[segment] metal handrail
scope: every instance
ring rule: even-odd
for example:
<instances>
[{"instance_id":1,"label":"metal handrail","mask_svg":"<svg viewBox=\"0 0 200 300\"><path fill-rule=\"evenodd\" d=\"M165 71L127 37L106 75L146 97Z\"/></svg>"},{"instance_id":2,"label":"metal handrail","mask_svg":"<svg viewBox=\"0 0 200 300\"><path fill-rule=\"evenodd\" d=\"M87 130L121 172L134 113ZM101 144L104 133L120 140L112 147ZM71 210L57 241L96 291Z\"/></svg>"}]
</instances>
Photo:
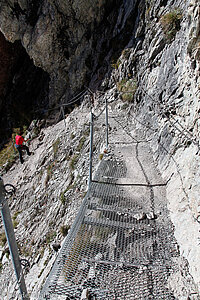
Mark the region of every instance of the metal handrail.
<instances>
[{"instance_id":1,"label":"metal handrail","mask_svg":"<svg viewBox=\"0 0 200 300\"><path fill-rule=\"evenodd\" d=\"M24 300L29 300L29 296L27 291L22 268L19 256L14 230L12 221L8 204L4 194L5 194L5 190L4 186L3 181L0 176L0 206L1 214L3 222L7 240L14 269L17 281L21 295L21 299Z\"/></svg>"}]
</instances>

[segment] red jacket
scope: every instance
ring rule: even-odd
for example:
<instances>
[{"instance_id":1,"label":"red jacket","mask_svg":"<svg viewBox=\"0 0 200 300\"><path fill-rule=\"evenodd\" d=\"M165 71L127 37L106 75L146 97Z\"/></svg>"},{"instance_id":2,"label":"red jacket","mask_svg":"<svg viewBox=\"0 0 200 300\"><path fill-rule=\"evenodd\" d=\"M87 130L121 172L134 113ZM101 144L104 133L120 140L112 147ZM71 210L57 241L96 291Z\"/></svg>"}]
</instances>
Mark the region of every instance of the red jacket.
<instances>
[{"instance_id":1,"label":"red jacket","mask_svg":"<svg viewBox=\"0 0 200 300\"><path fill-rule=\"evenodd\" d=\"M16 144L18 145L22 145L23 141L24 143L24 138L21 136L17 135L15 138Z\"/></svg>"}]
</instances>

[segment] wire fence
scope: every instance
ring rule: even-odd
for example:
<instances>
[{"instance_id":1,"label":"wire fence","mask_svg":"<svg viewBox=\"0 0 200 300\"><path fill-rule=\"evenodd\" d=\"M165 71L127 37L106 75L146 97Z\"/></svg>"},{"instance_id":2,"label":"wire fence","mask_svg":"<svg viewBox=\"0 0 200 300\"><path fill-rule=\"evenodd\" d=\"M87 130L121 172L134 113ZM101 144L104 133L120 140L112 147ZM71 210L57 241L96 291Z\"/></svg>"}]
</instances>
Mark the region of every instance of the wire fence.
<instances>
[{"instance_id":1,"label":"wire fence","mask_svg":"<svg viewBox=\"0 0 200 300\"><path fill-rule=\"evenodd\" d=\"M167 279L174 270L172 261L178 254L173 234L173 229L168 220L158 226L155 218L136 218L145 208L127 195L125 188L116 184L116 179L126 177L127 169L123 161L115 158L102 160L93 179L93 156L95 132L95 122L105 122L105 137L106 143L109 129L107 104L107 100L105 106L96 116L91 107L90 130L90 158L89 187L78 214L58 256L40 295L40 299L82 299L85 292L89 294L90 299L171 299L175 299L173 295L167 286ZM154 210L153 187L146 176L147 182L145 186L149 191L150 195L148 207ZM135 140L136 154L141 170L146 174L139 159L138 150L139 144L145 140ZM120 118L112 118L116 123L120 125ZM133 139L129 132L126 139ZM101 123L96 123L99 128ZM139 186L144 189L144 184ZM105 116L102 115L105 110ZM101 181L103 175L104 181Z\"/></svg>"}]
</instances>

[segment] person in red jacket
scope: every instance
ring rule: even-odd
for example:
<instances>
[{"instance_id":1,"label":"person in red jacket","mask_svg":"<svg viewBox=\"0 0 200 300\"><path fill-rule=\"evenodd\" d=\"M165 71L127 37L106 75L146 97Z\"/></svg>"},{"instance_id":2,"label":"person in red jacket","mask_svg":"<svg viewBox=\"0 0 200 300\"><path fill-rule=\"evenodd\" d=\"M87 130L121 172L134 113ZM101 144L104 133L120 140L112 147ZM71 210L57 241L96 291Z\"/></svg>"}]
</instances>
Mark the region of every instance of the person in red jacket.
<instances>
[{"instance_id":1,"label":"person in red jacket","mask_svg":"<svg viewBox=\"0 0 200 300\"><path fill-rule=\"evenodd\" d=\"M26 150L27 153L30 157L31 153L32 152L30 152L28 147L25 145L23 145L23 142L26 142L22 136L20 135L16 135L15 140L16 143L15 146L19 153L19 156L21 164L23 164L24 161L22 155L22 150Z\"/></svg>"}]
</instances>

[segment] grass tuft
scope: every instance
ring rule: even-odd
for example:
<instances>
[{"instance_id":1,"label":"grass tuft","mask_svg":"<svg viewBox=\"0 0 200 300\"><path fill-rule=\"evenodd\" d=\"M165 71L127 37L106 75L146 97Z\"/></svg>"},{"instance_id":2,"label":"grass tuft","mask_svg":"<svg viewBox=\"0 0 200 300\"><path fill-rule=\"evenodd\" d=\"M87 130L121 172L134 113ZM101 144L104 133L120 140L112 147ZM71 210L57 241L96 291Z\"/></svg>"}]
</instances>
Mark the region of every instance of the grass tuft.
<instances>
[{"instance_id":1,"label":"grass tuft","mask_svg":"<svg viewBox=\"0 0 200 300\"><path fill-rule=\"evenodd\" d=\"M65 237L67 235L70 228L70 225L64 225L60 227L60 231L63 237Z\"/></svg>"},{"instance_id":2,"label":"grass tuft","mask_svg":"<svg viewBox=\"0 0 200 300\"><path fill-rule=\"evenodd\" d=\"M54 160L56 158L59 147L60 142L60 138L59 138L53 143L52 148L53 146Z\"/></svg>"},{"instance_id":3,"label":"grass tuft","mask_svg":"<svg viewBox=\"0 0 200 300\"><path fill-rule=\"evenodd\" d=\"M79 152L81 151L86 140L86 137L85 136L81 137L81 138L78 145L76 150Z\"/></svg>"},{"instance_id":4,"label":"grass tuft","mask_svg":"<svg viewBox=\"0 0 200 300\"><path fill-rule=\"evenodd\" d=\"M121 92L121 96L124 101L132 102L133 100L133 98L138 86L136 78L132 78L130 79L124 79L117 83L117 87L119 92Z\"/></svg>"},{"instance_id":5,"label":"grass tuft","mask_svg":"<svg viewBox=\"0 0 200 300\"><path fill-rule=\"evenodd\" d=\"M77 164L79 157L79 156L80 155L77 154L73 155L73 156L71 160L69 165L71 170L74 170L75 169L75 165Z\"/></svg>"},{"instance_id":6,"label":"grass tuft","mask_svg":"<svg viewBox=\"0 0 200 300\"><path fill-rule=\"evenodd\" d=\"M183 16L180 10L179 9L175 9L170 12L162 16L160 21L161 21L162 28L166 37L167 41L170 42L174 39L176 34L180 29L180 24Z\"/></svg>"}]
</instances>

